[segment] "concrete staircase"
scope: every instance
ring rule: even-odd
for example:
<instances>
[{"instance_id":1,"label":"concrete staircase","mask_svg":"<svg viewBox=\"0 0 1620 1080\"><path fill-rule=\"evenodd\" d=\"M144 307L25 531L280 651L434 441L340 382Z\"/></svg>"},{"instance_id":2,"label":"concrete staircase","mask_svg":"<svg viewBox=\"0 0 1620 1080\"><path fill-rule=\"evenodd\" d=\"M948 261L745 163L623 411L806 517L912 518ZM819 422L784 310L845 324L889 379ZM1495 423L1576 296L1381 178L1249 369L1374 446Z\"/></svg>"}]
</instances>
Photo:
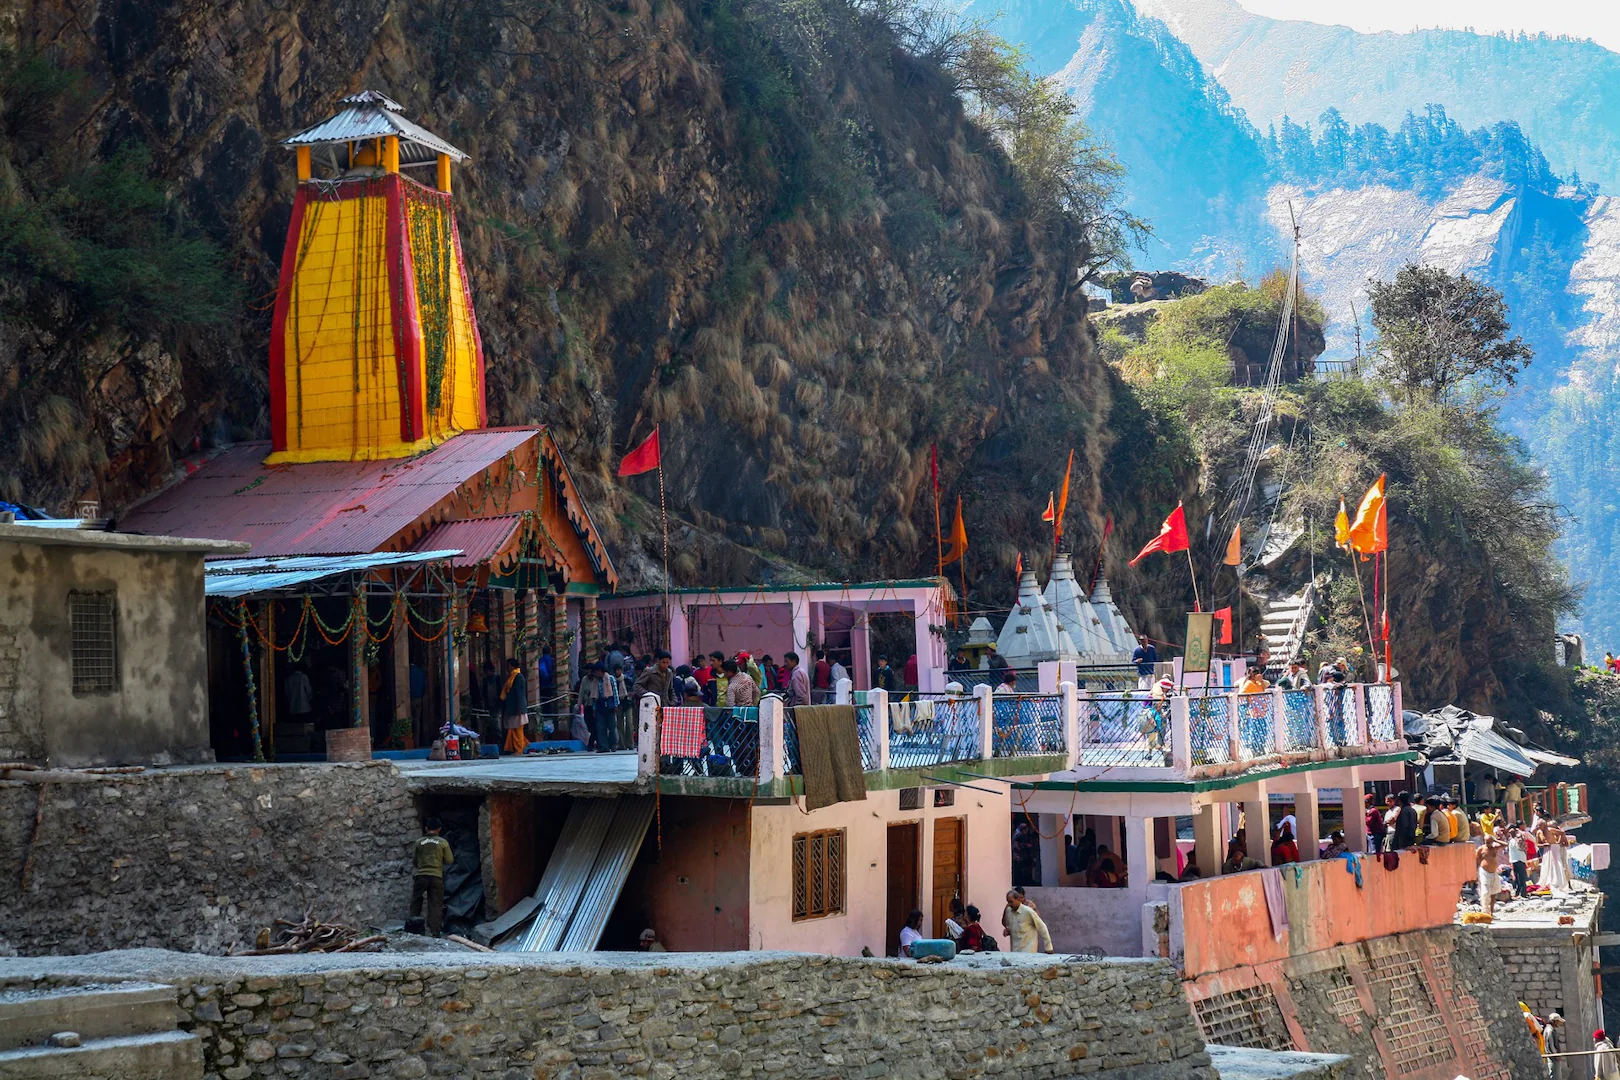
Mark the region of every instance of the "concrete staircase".
<instances>
[{"instance_id":1,"label":"concrete staircase","mask_svg":"<svg viewBox=\"0 0 1620 1080\"><path fill-rule=\"evenodd\" d=\"M43 1078L71 1078L75 1080L202 1080L203 1064L200 1039L177 1028L176 988L147 982L0 991L0 1080L39 1080Z\"/></svg>"},{"instance_id":2,"label":"concrete staircase","mask_svg":"<svg viewBox=\"0 0 1620 1080\"><path fill-rule=\"evenodd\" d=\"M1298 656L1302 647L1304 636L1314 612L1315 584L1311 583L1298 593L1280 599L1268 606L1261 624L1261 632L1268 644L1273 664L1284 664Z\"/></svg>"}]
</instances>

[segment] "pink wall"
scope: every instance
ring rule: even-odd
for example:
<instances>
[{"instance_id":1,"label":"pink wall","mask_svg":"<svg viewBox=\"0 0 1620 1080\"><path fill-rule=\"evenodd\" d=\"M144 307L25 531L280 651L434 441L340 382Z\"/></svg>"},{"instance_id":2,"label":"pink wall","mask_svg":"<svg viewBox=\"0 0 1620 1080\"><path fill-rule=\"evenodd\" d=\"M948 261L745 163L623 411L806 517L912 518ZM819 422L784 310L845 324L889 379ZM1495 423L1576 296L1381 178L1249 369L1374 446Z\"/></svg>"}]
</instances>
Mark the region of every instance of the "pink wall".
<instances>
[{"instance_id":1,"label":"pink wall","mask_svg":"<svg viewBox=\"0 0 1620 1080\"><path fill-rule=\"evenodd\" d=\"M792 611L790 602L778 603L749 603L739 607L713 605L691 606L688 617L696 654L718 651L730 656L741 650L750 651L755 658L770 654L779 664L785 653L793 650Z\"/></svg>"},{"instance_id":2,"label":"pink wall","mask_svg":"<svg viewBox=\"0 0 1620 1080\"><path fill-rule=\"evenodd\" d=\"M1414 848L1400 854L1399 866L1392 872L1370 856L1361 860L1363 885L1359 889L1343 858L1299 864L1297 879L1293 867L1281 867L1290 931L1280 942L1273 935L1260 871L1217 877L1172 888L1172 926L1179 924L1184 973L1189 979L1236 967L1257 965L1349 943L1450 924L1454 919L1459 888L1475 875L1475 848L1467 843L1429 848L1426 866Z\"/></svg>"},{"instance_id":3,"label":"pink wall","mask_svg":"<svg viewBox=\"0 0 1620 1080\"><path fill-rule=\"evenodd\" d=\"M932 926L933 821L941 817L966 818L966 902L980 906L985 920L999 931L1000 913L1011 882L1010 805L1005 789L997 794L957 788L954 806L934 808L931 789L925 789L922 809L900 811L898 790L871 791L864 802L839 804L806 814L799 798L788 804L754 806L752 821L748 947L858 956L863 946L882 956L886 939L887 831L889 823L922 822L921 907L925 914L924 934L943 935L943 928ZM792 836L797 833L836 828L846 829L846 914L797 922L792 919Z\"/></svg>"}]
</instances>

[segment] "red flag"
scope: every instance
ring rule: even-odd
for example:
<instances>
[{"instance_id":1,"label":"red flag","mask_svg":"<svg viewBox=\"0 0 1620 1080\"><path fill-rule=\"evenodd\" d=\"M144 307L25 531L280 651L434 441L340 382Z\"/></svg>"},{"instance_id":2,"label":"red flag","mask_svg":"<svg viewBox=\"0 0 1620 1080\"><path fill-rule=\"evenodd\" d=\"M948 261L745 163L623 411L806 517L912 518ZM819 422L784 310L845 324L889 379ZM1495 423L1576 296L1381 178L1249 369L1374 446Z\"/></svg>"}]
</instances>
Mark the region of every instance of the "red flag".
<instances>
[{"instance_id":1,"label":"red flag","mask_svg":"<svg viewBox=\"0 0 1620 1080\"><path fill-rule=\"evenodd\" d=\"M1180 503L1164 522L1158 535L1146 544L1136 557L1131 560L1130 565L1134 566L1147 555L1154 552L1172 553L1188 550L1190 545L1183 506Z\"/></svg>"},{"instance_id":2,"label":"red flag","mask_svg":"<svg viewBox=\"0 0 1620 1080\"><path fill-rule=\"evenodd\" d=\"M1106 518L1105 525L1102 536L1105 541L1114 530L1114 525L1111 513Z\"/></svg>"},{"instance_id":3,"label":"red flag","mask_svg":"<svg viewBox=\"0 0 1620 1080\"><path fill-rule=\"evenodd\" d=\"M1055 511L1054 507L1053 494L1049 491L1049 500L1047 508L1043 511L1041 519L1043 521L1050 522L1055 521Z\"/></svg>"},{"instance_id":4,"label":"red flag","mask_svg":"<svg viewBox=\"0 0 1620 1080\"><path fill-rule=\"evenodd\" d=\"M659 431L656 426L650 436L622 459L617 475L623 477L641 474L661 467L661 456Z\"/></svg>"},{"instance_id":5,"label":"red flag","mask_svg":"<svg viewBox=\"0 0 1620 1080\"><path fill-rule=\"evenodd\" d=\"M1232 610L1230 606L1212 612L1214 617L1221 625L1221 634L1218 643L1224 645L1232 643Z\"/></svg>"}]
</instances>

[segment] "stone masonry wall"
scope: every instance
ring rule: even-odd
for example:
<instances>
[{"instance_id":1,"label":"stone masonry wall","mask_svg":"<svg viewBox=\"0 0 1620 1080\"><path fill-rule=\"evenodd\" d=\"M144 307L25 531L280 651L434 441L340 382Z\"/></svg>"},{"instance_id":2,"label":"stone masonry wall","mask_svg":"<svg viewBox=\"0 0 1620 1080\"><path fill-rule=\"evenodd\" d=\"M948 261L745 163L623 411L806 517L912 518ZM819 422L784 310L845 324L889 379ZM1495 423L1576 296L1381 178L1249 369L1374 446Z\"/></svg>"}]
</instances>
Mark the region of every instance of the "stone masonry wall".
<instances>
[{"instance_id":1,"label":"stone masonry wall","mask_svg":"<svg viewBox=\"0 0 1620 1080\"><path fill-rule=\"evenodd\" d=\"M1348 1077L1370 1080L1449 1080L1462 1074L1474 1080L1515 1080L1544 1074L1488 930L1453 926L1326 949L1258 967L1231 969L1186 984L1204 1037L1211 1042L1349 1055L1354 1060Z\"/></svg>"},{"instance_id":2,"label":"stone masonry wall","mask_svg":"<svg viewBox=\"0 0 1620 1080\"><path fill-rule=\"evenodd\" d=\"M193 767L124 774L13 772L0 785L0 915L0 953L65 953L147 946L213 953L246 940L277 917L299 919L312 902L319 917L362 923L403 917L409 897L409 845L419 833L414 805L401 775L390 763Z\"/></svg>"},{"instance_id":3,"label":"stone masonry wall","mask_svg":"<svg viewBox=\"0 0 1620 1080\"><path fill-rule=\"evenodd\" d=\"M1575 1051L1592 1048L1591 1032L1602 1025L1593 977L1595 956L1590 933L1576 934L1574 927L1552 925L1536 927L1497 924L1490 927L1490 936L1502 961L1509 990L1541 1017L1557 1008L1566 1019L1566 1048Z\"/></svg>"},{"instance_id":4,"label":"stone masonry wall","mask_svg":"<svg viewBox=\"0 0 1620 1080\"><path fill-rule=\"evenodd\" d=\"M646 1076L667 1080L949 1077L958 1080L1001 1075L1028 1080L1098 1074L1138 1080L1217 1080L1172 967L1160 960L1128 960L1068 963L1040 956L1006 955L928 966L901 961L772 953L556 956L521 958L514 955L202 958L144 950L87 957L0 961L0 986L144 977L180 986L182 1025L202 1036L209 1080L297 1076L314 1080L487 1076L510 1080L578 1080Z\"/></svg>"}]
</instances>

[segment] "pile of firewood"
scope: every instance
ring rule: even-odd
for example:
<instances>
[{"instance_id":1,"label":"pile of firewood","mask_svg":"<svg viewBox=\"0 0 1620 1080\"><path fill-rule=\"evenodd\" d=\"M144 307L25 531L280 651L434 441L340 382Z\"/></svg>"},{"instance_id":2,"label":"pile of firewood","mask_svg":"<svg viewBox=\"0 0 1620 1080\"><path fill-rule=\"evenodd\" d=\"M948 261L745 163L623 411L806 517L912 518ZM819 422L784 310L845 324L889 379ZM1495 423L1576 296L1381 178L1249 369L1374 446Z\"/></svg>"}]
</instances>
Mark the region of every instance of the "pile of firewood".
<instances>
[{"instance_id":1,"label":"pile of firewood","mask_svg":"<svg viewBox=\"0 0 1620 1080\"><path fill-rule=\"evenodd\" d=\"M260 928L253 947L237 952L233 951L232 955L270 955L321 952L350 952L375 950L387 939L385 934L363 936L357 928L338 922L322 921L315 918L311 908L300 922L277 918L274 927Z\"/></svg>"}]
</instances>

